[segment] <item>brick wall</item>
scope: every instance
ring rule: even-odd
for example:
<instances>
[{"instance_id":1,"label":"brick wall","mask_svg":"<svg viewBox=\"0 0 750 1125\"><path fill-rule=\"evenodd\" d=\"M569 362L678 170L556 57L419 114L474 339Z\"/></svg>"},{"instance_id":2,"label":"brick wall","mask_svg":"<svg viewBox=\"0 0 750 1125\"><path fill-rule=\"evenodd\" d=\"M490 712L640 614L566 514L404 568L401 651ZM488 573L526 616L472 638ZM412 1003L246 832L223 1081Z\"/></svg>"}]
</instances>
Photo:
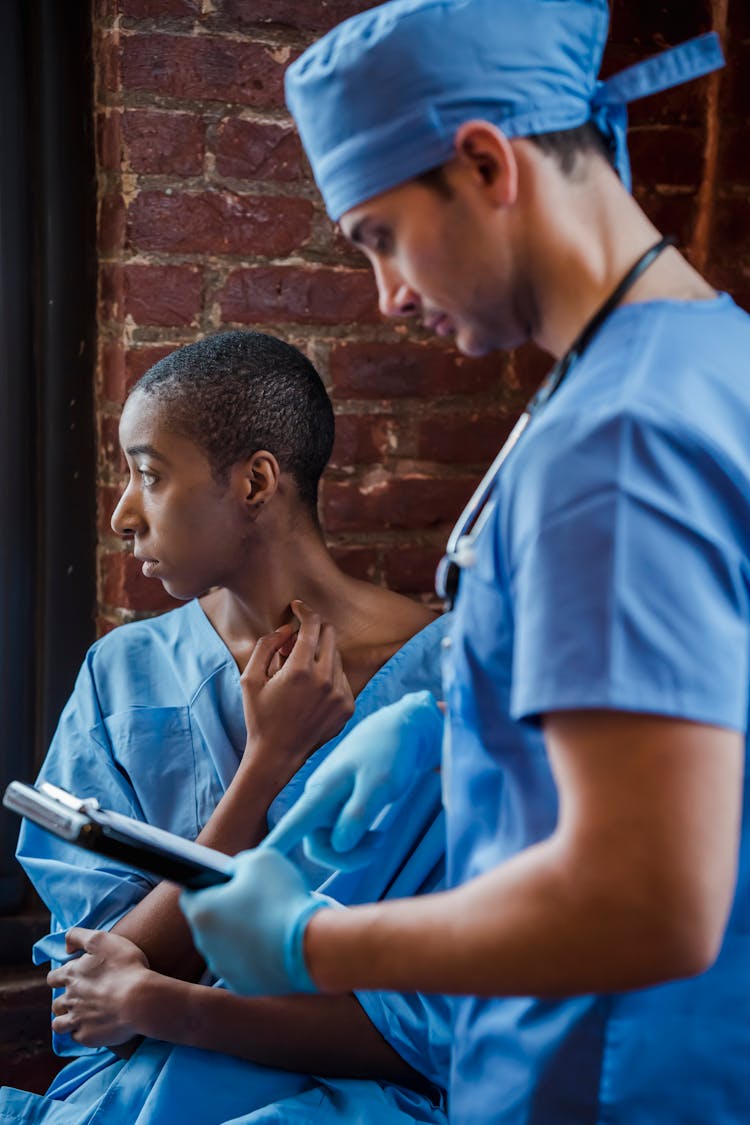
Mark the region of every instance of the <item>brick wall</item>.
<instances>
[{"instance_id":1,"label":"brick wall","mask_svg":"<svg viewBox=\"0 0 750 1125\"><path fill-rule=\"evenodd\" d=\"M530 348L508 358L466 360L429 337L379 319L372 280L364 261L348 248L326 217L283 105L282 74L289 61L335 22L372 4L346 0L96 0L94 10L99 188L99 358L96 389L99 433L100 628L170 604L158 583L147 582L107 527L121 475L116 438L118 410L127 389L149 365L179 344L224 326L246 325L276 332L308 352L334 396L338 438L323 492L323 516L335 554L350 571L416 595L430 591L434 566L452 520L506 433L520 402L548 363ZM747 0L613 0L613 35L605 66L609 71L713 26L722 32L732 62L729 71L634 106L632 144L638 197L660 226L679 235L694 261L746 303L750 300L750 166L746 133L750 99L741 77L748 63L750 25Z\"/></svg>"}]
</instances>

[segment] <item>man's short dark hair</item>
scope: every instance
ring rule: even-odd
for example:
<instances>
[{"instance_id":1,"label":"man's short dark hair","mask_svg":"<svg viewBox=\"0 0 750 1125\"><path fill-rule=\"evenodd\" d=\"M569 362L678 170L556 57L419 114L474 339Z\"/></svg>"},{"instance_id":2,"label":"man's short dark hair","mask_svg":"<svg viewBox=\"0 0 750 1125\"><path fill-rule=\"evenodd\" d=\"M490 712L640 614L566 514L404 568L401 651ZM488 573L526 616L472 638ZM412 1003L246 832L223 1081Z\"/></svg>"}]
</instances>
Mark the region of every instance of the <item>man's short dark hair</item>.
<instances>
[{"instance_id":1,"label":"man's short dark hair","mask_svg":"<svg viewBox=\"0 0 750 1125\"><path fill-rule=\"evenodd\" d=\"M281 469L293 477L301 498L317 522L318 483L330 456L334 437L334 417L331 403L321 379L311 362L295 347L273 336L254 331L234 330L212 335L178 349L148 370L133 389L151 397L164 407L164 425L190 439L206 454L216 479L225 482L232 467L262 448L275 455Z\"/></svg>"},{"instance_id":2,"label":"man's short dark hair","mask_svg":"<svg viewBox=\"0 0 750 1125\"><path fill-rule=\"evenodd\" d=\"M569 175L573 172L578 156L592 154L599 155L611 165L613 165L613 156L603 136L593 122L589 121L575 128L566 130L533 135L526 138L540 148L542 152L555 158L564 174Z\"/></svg>"},{"instance_id":3,"label":"man's short dark hair","mask_svg":"<svg viewBox=\"0 0 750 1125\"><path fill-rule=\"evenodd\" d=\"M572 129L531 135L525 138L539 147L544 154L553 157L558 163L564 174L569 175L574 171L578 156L594 153L604 158L609 164L613 165L612 154L598 128L590 121ZM434 190L444 198L452 198L452 190L444 172L444 165L434 167L414 177L417 182Z\"/></svg>"}]
</instances>

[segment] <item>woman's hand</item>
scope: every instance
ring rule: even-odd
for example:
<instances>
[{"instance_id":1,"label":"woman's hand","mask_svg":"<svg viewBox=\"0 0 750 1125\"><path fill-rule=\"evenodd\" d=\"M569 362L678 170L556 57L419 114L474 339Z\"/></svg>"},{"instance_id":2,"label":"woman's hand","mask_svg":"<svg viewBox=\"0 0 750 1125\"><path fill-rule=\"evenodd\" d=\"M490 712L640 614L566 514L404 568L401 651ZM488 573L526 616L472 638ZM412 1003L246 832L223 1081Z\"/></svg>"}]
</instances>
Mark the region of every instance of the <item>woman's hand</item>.
<instances>
[{"instance_id":1,"label":"woman's hand","mask_svg":"<svg viewBox=\"0 0 750 1125\"><path fill-rule=\"evenodd\" d=\"M126 938L114 934L75 927L66 934L66 947L70 953L82 951L82 955L51 971L46 978L51 987L65 990L52 1004L53 1015L52 1028L57 1034L69 1034L76 1042L89 1047L113 1046L124 1043L142 1032L138 1022L139 1007L143 1000L143 986L150 972L146 956L138 947Z\"/></svg>"},{"instance_id":2,"label":"woman's hand","mask_svg":"<svg viewBox=\"0 0 750 1125\"><path fill-rule=\"evenodd\" d=\"M241 678L243 705L248 736L246 755L255 758L266 751L277 758L282 755L297 769L313 751L340 732L354 710L354 700L336 644L334 629L300 601L292 601L292 609L301 623L295 638L291 625L259 639Z\"/></svg>"}]
</instances>

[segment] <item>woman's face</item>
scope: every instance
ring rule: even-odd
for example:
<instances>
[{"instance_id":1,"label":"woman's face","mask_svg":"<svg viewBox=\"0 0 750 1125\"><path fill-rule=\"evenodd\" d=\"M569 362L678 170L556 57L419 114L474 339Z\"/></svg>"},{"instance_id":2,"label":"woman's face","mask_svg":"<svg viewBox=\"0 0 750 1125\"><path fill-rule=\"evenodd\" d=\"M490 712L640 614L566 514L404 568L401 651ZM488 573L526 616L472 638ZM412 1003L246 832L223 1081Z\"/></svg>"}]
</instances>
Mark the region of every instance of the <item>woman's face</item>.
<instances>
[{"instance_id":1,"label":"woman's face","mask_svg":"<svg viewBox=\"0 0 750 1125\"><path fill-rule=\"evenodd\" d=\"M149 395L136 391L125 404L120 423L119 440L129 468L130 478L110 520L115 533L133 541L135 557L142 561L143 575L159 579L171 596L184 600L199 596L215 585L233 587L233 578L248 567L246 536L248 525L241 474L233 472L227 485L216 481L205 453L191 439L165 428L162 422L164 408Z\"/></svg>"}]
</instances>

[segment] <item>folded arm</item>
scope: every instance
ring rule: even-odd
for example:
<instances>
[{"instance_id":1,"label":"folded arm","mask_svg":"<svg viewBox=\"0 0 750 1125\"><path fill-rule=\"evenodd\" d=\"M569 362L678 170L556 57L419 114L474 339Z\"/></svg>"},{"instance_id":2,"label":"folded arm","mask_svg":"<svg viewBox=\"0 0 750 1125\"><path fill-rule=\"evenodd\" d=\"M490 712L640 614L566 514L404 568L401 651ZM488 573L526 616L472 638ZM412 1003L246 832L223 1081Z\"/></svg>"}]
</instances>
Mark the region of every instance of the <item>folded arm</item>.
<instances>
[{"instance_id":1,"label":"folded arm","mask_svg":"<svg viewBox=\"0 0 750 1125\"><path fill-rule=\"evenodd\" d=\"M241 679L248 741L236 774L197 840L202 844L232 855L257 844L267 832L267 807L313 751L338 732L353 712L353 700L336 645L333 629L301 603L294 603L301 622L291 654L278 672L271 673L278 651L288 643L292 631L285 627L259 640ZM198 980L204 968L178 906L179 888L162 882L113 927L113 932L129 939L143 950L154 970L187 980Z\"/></svg>"},{"instance_id":2,"label":"folded arm","mask_svg":"<svg viewBox=\"0 0 750 1125\"><path fill-rule=\"evenodd\" d=\"M341 1077L379 1078L417 1087L425 1082L382 1037L353 996L264 998L244 999L221 988L211 988L170 978L150 970L141 949L115 934L75 929L68 932L69 951L83 951L82 957L49 973L49 984L67 990L53 1002L54 1030L59 1034L72 1033L75 1041L90 1047L115 1047L137 1035L232 1055L282 1069Z\"/></svg>"}]
</instances>

